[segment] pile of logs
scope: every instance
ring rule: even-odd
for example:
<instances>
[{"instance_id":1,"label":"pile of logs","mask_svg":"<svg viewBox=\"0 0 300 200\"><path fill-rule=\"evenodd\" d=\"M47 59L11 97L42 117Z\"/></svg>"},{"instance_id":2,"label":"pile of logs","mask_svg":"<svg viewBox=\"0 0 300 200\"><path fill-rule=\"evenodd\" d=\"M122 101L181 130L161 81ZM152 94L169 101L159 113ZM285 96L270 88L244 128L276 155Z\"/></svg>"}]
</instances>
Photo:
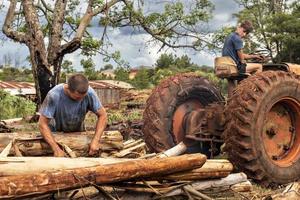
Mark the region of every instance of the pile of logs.
<instances>
[{"instance_id":1,"label":"pile of logs","mask_svg":"<svg viewBox=\"0 0 300 200\"><path fill-rule=\"evenodd\" d=\"M36 133L0 133L0 153L5 148L9 150L4 151L10 156L49 156L54 155L49 145L45 142L40 134ZM128 140L124 142L123 137L119 131L105 131L101 139L100 144L100 157L115 157L119 158L130 157L140 157L146 154L146 146L142 139L136 140ZM76 133L58 133L54 134L54 138L70 157L84 157L88 156L89 145L93 137L94 132L80 132Z\"/></svg>"},{"instance_id":2,"label":"pile of logs","mask_svg":"<svg viewBox=\"0 0 300 200\"><path fill-rule=\"evenodd\" d=\"M107 131L101 139L101 150L98 158L86 158L88 146L93 136L90 132L85 133L55 134L55 139L64 149L70 158L44 157L51 155L52 151L38 134L30 133L25 134L11 133L0 133L0 199L44 197L55 194L57 198L80 198L104 196L104 199L117 199L121 194L125 195L123 199L132 199L128 191L134 192L134 195L146 195L144 199L161 198L180 195L184 195L191 199L209 199L218 191L233 191L237 193L251 190L252 186L244 173L231 174L233 167L229 161L219 159L207 160L205 155L199 154L177 155L184 152L186 147L181 143L175 147L161 154L146 154L146 146L142 140L131 140L123 141L122 135L117 131Z\"/></svg>"}]
</instances>

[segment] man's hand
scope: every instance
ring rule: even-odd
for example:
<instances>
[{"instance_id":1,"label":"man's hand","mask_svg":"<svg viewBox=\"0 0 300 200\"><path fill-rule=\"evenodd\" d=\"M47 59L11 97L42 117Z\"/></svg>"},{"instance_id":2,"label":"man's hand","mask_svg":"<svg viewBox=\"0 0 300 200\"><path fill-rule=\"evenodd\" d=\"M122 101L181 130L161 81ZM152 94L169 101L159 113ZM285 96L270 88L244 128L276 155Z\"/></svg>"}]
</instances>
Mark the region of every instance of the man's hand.
<instances>
[{"instance_id":1,"label":"man's hand","mask_svg":"<svg viewBox=\"0 0 300 200\"><path fill-rule=\"evenodd\" d=\"M264 61L265 59L266 58L262 55L254 55L254 58L259 60Z\"/></svg>"},{"instance_id":2,"label":"man's hand","mask_svg":"<svg viewBox=\"0 0 300 200\"><path fill-rule=\"evenodd\" d=\"M54 156L57 157L65 157L65 155L64 151L59 148L57 148L54 152Z\"/></svg>"},{"instance_id":3,"label":"man's hand","mask_svg":"<svg viewBox=\"0 0 300 200\"><path fill-rule=\"evenodd\" d=\"M92 156L96 154L96 152L97 154L100 148L100 142L98 140L94 139L93 139L90 145L89 151L89 155Z\"/></svg>"}]
</instances>

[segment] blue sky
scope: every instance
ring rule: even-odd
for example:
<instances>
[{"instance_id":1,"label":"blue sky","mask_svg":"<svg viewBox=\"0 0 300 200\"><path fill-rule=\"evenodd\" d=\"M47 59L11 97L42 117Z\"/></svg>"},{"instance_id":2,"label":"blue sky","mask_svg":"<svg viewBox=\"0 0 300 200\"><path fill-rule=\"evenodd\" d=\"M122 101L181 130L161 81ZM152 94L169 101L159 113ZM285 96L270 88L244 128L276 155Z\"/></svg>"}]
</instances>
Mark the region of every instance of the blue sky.
<instances>
[{"instance_id":1,"label":"blue sky","mask_svg":"<svg viewBox=\"0 0 300 200\"><path fill-rule=\"evenodd\" d=\"M154 66L155 62L162 52L172 53L180 56L186 54L191 58L192 62L201 65L207 65L212 66L215 55L204 51L198 52L188 49L181 49L162 51L158 52L160 45L145 46L145 41L149 36L143 33L137 34L131 34L132 31L127 28L122 29L116 29L109 31L110 40L113 45L113 49L121 52L122 58L128 62L131 67L136 67L141 65L150 66ZM218 29L223 26L236 25L236 20L232 15L241 9L234 0L210 0L215 5L215 9L213 12L213 19L209 22L208 27L210 29ZM20 63L20 65L28 65L26 58L29 54L26 46L14 42L6 38L1 31L0 36L0 59L0 65L4 63L4 55L10 55L13 57L12 64L16 61ZM81 70L80 61L83 57L80 56L80 50L66 56L65 59L71 60L74 66L77 70ZM148 11L160 9L158 5L159 0L145 0ZM102 56L97 55L92 58L96 64L96 68L97 70L106 64L102 61ZM5 9L0 11L0 24L2 30L5 14ZM96 33L102 32L101 27L93 26L90 29L91 32ZM4 4L7 4L8 0L4 0ZM112 62L113 65L116 66L116 64Z\"/></svg>"}]
</instances>

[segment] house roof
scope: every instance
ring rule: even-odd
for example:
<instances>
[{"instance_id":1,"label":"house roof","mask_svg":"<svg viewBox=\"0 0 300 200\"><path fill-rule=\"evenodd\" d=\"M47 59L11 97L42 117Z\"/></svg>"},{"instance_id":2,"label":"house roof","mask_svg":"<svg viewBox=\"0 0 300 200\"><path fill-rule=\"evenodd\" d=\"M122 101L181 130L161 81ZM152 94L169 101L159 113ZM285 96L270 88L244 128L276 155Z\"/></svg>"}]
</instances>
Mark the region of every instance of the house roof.
<instances>
[{"instance_id":1,"label":"house roof","mask_svg":"<svg viewBox=\"0 0 300 200\"><path fill-rule=\"evenodd\" d=\"M23 82L9 81L0 81L0 89L4 89L3 90L8 92L12 95L23 95L36 94L34 83ZM97 80L93 81L89 81L90 86L94 89L108 89L106 88L115 89L128 89L135 88L130 84L125 82L112 80Z\"/></svg>"},{"instance_id":2,"label":"house roof","mask_svg":"<svg viewBox=\"0 0 300 200\"><path fill-rule=\"evenodd\" d=\"M8 92L12 95L23 95L36 94L35 88L33 83L24 82L8 81L0 81L0 89L4 89L3 90Z\"/></svg>"},{"instance_id":3,"label":"house roof","mask_svg":"<svg viewBox=\"0 0 300 200\"><path fill-rule=\"evenodd\" d=\"M114 85L104 82L101 80L97 80L93 81L89 81L89 85L94 89L108 89L106 88L115 89L120 89L120 88Z\"/></svg>"},{"instance_id":4,"label":"house roof","mask_svg":"<svg viewBox=\"0 0 300 200\"><path fill-rule=\"evenodd\" d=\"M133 89L134 87L129 83L123 81L113 80L101 80L101 82L103 82L111 84L118 87L122 89Z\"/></svg>"}]
</instances>

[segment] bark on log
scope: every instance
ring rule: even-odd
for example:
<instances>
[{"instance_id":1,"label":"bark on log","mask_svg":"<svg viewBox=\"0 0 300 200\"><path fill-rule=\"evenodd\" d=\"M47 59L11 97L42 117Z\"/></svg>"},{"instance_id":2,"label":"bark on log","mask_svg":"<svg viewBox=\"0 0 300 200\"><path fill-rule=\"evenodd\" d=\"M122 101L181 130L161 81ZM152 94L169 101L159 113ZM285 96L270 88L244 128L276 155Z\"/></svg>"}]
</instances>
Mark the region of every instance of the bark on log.
<instances>
[{"instance_id":1,"label":"bark on log","mask_svg":"<svg viewBox=\"0 0 300 200\"><path fill-rule=\"evenodd\" d=\"M158 158L146 160L141 160L129 161L121 163L86 168L82 168L70 170L64 170L53 172L48 172L24 175L3 177L0 178L0 198L13 198L47 193L62 190L72 189L86 186L92 183L100 184L109 183L151 176L157 176L200 167L206 162L206 156L201 154L191 154L176 157L162 158Z\"/></svg>"},{"instance_id":2,"label":"bark on log","mask_svg":"<svg viewBox=\"0 0 300 200\"><path fill-rule=\"evenodd\" d=\"M10 141L14 140L14 145L18 145L17 146L23 156L44 156L53 154L52 150L50 147L43 139L39 134L35 133L0 133L0 152L5 148ZM79 133L61 133L53 134L55 138L58 143L67 145L71 150L75 152L77 157L81 157L88 156L88 151L89 145L93 137L93 132L81 132L83 133L77 132ZM100 142L101 144L100 149L104 151L106 150L110 150L114 148L118 150L122 149L123 145L123 139L121 134L117 131L105 131L102 138ZM10 153L10 155L15 155L13 149Z\"/></svg>"},{"instance_id":3,"label":"bark on log","mask_svg":"<svg viewBox=\"0 0 300 200\"><path fill-rule=\"evenodd\" d=\"M233 169L233 165L227 160L221 160L213 159L211 160L207 160L205 164L200 168L194 169L193 170L176 173L161 177L162 179L173 180L197 180L206 179L221 178L225 177L229 175Z\"/></svg>"}]
</instances>

